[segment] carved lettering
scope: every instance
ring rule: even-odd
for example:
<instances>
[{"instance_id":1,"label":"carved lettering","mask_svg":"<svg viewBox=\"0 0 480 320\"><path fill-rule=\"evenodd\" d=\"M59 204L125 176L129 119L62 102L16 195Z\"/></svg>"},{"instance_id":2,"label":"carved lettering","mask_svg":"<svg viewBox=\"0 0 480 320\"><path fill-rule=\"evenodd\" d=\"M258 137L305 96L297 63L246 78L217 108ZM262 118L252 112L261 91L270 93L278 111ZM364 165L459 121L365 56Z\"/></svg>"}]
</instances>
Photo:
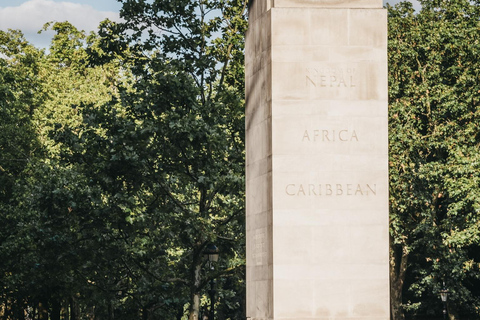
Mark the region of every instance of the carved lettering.
<instances>
[{"instance_id":1,"label":"carved lettering","mask_svg":"<svg viewBox=\"0 0 480 320\"><path fill-rule=\"evenodd\" d=\"M335 141L344 142L358 142L359 140L356 130L343 129L339 130L329 129L315 129L313 130L305 130L303 133L302 142L337 142Z\"/></svg>"},{"instance_id":2,"label":"carved lettering","mask_svg":"<svg viewBox=\"0 0 480 320\"><path fill-rule=\"evenodd\" d=\"M364 196L362 195L364 195L362 189L360 185L357 185L357 188L355 192L355 196L360 195Z\"/></svg>"},{"instance_id":3,"label":"carved lettering","mask_svg":"<svg viewBox=\"0 0 480 320\"><path fill-rule=\"evenodd\" d=\"M295 194L293 190L295 189L295 184L288 184L285 189L286 194L292 196L296 195Z\"/></svg>"},{"instance_id":4,"label":"carved lettering","mask_svg":"<svg viewBox=\"0 0 480 320\"><path fill-rule=\"evenodd\" d=\"M308 133L308 130L305 130L305 133L304 133L302 141L308 140L309 141L310 141L310 137Z\"/></svg>"},{"instance_id":5,"label":"carved lettering","mask_svg":"<svg viewBox=\"0 0 480 320\"><path fill-rule=\"evenodd\" d=\"M367 187L370 191L373 195L376 195L376 184L373 185L373 189L368 183L367 186ZM369 191L367 191L367 195L368 193Z\"/></svg>"},{"instance_id":6,"label":"carved lettering","mask_svg":"<svg viewBox=\"0 0 480 320\"><path fill-rule=\"evenodd\" d=\"M348 130L340 130L339 133L339 140L342 141L347 141L346 136L345 138L344 133L348 133Z\"/></svg>"},{"instance_id":7,"label":"carved lettering","mask_svg":"<svg viewBox=\"0 0 480 320\"><path fill-rule=\"evenodd\" d=\"M307 75L306 78L307 84L307 88L309 85L313 85L315 87L317 86L316 82L314 80L313 81L311 77Z\"/></svg>"},{"instance_id":8,"label":"carved lettering","mask_svg":"<svg viewBox=\"0 0 480 320\"><path fill-rule=\"evenodd\" d=\"M351 141L355 140L354 139L358 142L359 140L355 130L353 130L352 133Z\"/></svg>"},{"instance_id":9,"label":"carved lettering","mask_svg":"<svg viewBox=\"0 0 480 320\"><path fill-rule=\"evenodd\" d=\"M352 190L352 184L347 184L347 196L349 196L353 195Z\"/></svg>"},{"instance_id":10,"label":"carved lettering","mask_svg":"<svg viewBox=\"0 0 480 320\"><path fill-rule=\"evenodd\" d=\"M299 190L298 188L298 193L297 195L303 194L305 196L306 194L304 190L303 185L300 185Z\"/></svg>"},{"instance_id":11,"label":"carved lettering","mask_svg":"<svg viewBox=\"0 0 480 320\"><path fill-rule=\"evenodd\" d=\"M320 75L320 85L321 87L325 87L327 86L327 82L326 75Z\"/></svg>"},{"instance_id":12,"label":"carved lettering","mask_svg":"<svg viewBox=\"0 0 480 320\"><path fill-rule=\"evenodd\" d=\"M326 184L326 194L327 196L331 196L333 192L332 189L331 184Z\"/></svg>"},{"instance_id":13,"label":"carved lettering","mask_svg":"<svg viewBox=\"0 0 480 320\"><path fill-rule=\"evenodd\" d=\"M360 197L367 196L377 196L377 185L368 183L364 184L333 184L329 183L323 184L303 184L287 184L285 188L285 193L289 196L307 197L308 196L326 196L330 197L333 196L337 197L348 196L356 196Z\"/></svg>"},{"instance_id":14,"label":"carved lettering","mask_svg":"<svg viewBox=\"0 0 480 320\"><path fill-rule=\"evenodd\" d=\"M340 184L336 184L336 195L339 196L343 195L343 186Z\"/></svg>"},{"instance_id":15,"label":"carved lettering","mask_svg":"<svg viewBox=\"0 0 480 320\"><path fill-rule=\"evenodd\" d=\"M355 68L306 68L306 87L323 88L327 87L334 88L352 88L356 87L356 83Z\"/></svg>"},{"instance_id":16,"label":"carved lettering","mask_svg":"<svg viewBox=\"0 0 480 320\"><path fill-rule=\"evenodd\" d=\"M322 140L325 141L330 141L328 134L328 130L322 130L323 138Z\"/></svg>"}]
</instances>

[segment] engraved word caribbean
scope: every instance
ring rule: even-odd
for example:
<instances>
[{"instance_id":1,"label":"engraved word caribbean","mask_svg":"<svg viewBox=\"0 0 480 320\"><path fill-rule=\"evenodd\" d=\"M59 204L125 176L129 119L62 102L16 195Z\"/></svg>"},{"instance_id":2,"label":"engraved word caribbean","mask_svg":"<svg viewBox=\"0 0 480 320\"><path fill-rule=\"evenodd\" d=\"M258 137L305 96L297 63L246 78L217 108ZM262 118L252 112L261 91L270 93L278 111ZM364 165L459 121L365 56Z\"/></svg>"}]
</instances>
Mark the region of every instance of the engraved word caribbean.
<instances>
[{"instance_id":1,"label":"engraved word caribbean","mask_svg":"<svg viewBox=\"0 0 480 320\"><path fill-rule=\"evenodd\" d=\"M331 87L352 88L356 87L355 68L306 68L306 87L316 87L320 88L325 87Z\"/></svg>"},{"instance_id":2,"label":"engraved word caribbean","mask_svg":"<svg viewBox=\"0 0 480 320\"><path fill-rule=\"evenodd\" d=\"M287 184L285 188L285 193L289 196L377 196L377 188L376 184Z\"/></svg>"}]
</instances>

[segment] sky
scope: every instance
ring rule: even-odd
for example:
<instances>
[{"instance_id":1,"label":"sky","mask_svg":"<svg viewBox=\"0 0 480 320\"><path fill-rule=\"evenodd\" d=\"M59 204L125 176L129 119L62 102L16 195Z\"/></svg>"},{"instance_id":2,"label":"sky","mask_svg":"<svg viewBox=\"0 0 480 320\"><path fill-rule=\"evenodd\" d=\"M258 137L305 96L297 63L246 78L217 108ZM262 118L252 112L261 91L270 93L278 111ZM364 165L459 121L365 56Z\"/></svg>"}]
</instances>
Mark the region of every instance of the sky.
<instances>
[{"instance_id":1,"label":"sky","mask_svg":"<svg viewBox=\"0 0 480 320\"><path fill-rule=\"evenodd\" d=\"M28 40L38 47L47 47L53 34L52 32L47 33L37 34L46 22L53 21L61 22L66 21L70 22L79 29L87 32L92 31L97 29L99 22L107 18L111 20L118 21L121 4L115 0L0 0L0 30L15 29L20 29L25 35Z\"/></svg>"},{"instance_id":2,"label":"sky","mask_svg":"<svg viewBox=\"0 0 480 320\"><path fill-rule=\"evenodd\" d=\"M0 30L15 29L20 29L25 35L28 40L38 47L48 47L53 32L37 34L42 28L45 23L51 21L69 21L76 27L81 30L88 32L96 30L99 22L107 18L114 21L119 21L119 11L122 5L116 0L0 0ZM384 4L387 2L392 5L401 0L383 0ZM420 7L417 0L411 0L418 11Z\"/></svg>"}]
</instances>

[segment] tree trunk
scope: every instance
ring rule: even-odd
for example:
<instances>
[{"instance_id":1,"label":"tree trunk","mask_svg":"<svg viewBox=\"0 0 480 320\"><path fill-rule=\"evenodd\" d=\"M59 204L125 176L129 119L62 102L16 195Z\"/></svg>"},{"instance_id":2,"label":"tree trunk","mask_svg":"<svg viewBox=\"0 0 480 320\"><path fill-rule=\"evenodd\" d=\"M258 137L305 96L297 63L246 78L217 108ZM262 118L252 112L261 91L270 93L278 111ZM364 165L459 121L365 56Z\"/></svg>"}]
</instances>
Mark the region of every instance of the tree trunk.
<instances>
[{"instance_id":1,"label":"tree trunk","mask_svg":"<svg viewBox=\"0 0 480 320\"><path fill-rule=\"evenodd\" d=\"M108 320L114 320L114 310L113 301L110 301L108 307Z\"/></svg>"},{"instance_id":2,"label":"tree trunk","mask_svg":"<svg viewBox=\"0 0 480 320\"><path fill-rule=\"evenodd\" d=\"M70 320L78 320L79 318L80 312L78 304L76 301L77 300L73 297L71 297L70 300Z\"/></svg>"},{"instance_id":3,"label":"tree trunk","mask_svg":"<svg viewBox=\"0 0 480 320\"><path fill-rule=\"evenodd\" d=\"M23 303L17 303L17 315L16 319L19 320L25 320L25 309Z\"/></svg>"},{"instance_id":4,"label":"tree trunk","mask_svg":"<svg viewBox=\"0 0 480 320\"><path fill-rule=\"evenodd\" d=\"M390 251L390 286L391 320L404 320L405 318L402 305L402 297L403 287L405 279L407 268L408 256L409 252L407 247L403 245L394 247L392 244Z\"/></svg>"},{"instance_id":5,"label":"tree trunk","mask_svg":"<svg viewBox=\"0 0 480 320\"><path fill-rule=\"evenodd\" d=\"M38 308L38 319L41 320L48 320L48 309L45 304L41 303L39 303Z\"/></svg>"},{"instance_id":6,"label":"tree trunk","mask_svg":"<svg viewBox=\"0 0 480 320\"><path fill-rule=\"evenodd\" d=\"M449 320L460 320L460 316L459 315L456 307L451 303L447 303L447 307L448 317Z\"/></svg>"},{"instance_id":7,"label":"tree trunk","mask_svg":"<svg viewBox=\"0 0 480 320\"><path fill-rule=\"evenodd\" d=\"M95 306L93 306L89 308L89 311L87 311L87 316L89 319L90 320L96 320L96 310Z\"/></svg>"},{"instance_id":8,"label":"tree trunk","mask_svg":"<svg viewBox=\"0 0 480 320\"><path fill-rule=\"evenodd\" d=\"M177 315L176 317L177 319L175 320L182 320L182 319L184 315L184 310L183 308L179 308L177 311Z\"/></svg>"},{"instance_id":9,"label":"tree trunk","mask_svg":"<svg viewBox=\"0 0 480 320\"><path fill-rule=\"evenodd\" d=\"M201 264L199 264L195 266L194 273L194 282L193 286L191 290L191 294L190 309L189 320L199 320L200 302L200 297L199 290L201 279L201 274L200 276L201 268Z\"/></svg>"},{"instance_id":10,"label":"tree trunk","mask_svg":"<svg viewBox=\"0 0 480 320\"><path fill-rule=\"evenodd\" d=\"M65 300L64 302L63 317L64 320L68 320L72 319L70 317L70 302L69 304L68 300Z\"/></svg>"},{"instance_id":11,"label":"tree trunk","mask_svg":"<svg viewBox=\"0 0 480 320\"><path fill-rule=\"evenodd\" d=\"M190 313L189 320L198 320L199 318L200 301L200 297L199 293L195 293L192 295L191 302Z\"/></svg>"},{"instance_id":12,"label":"tree trunk","mask_svg":"<svg viewBox=\"0 0 480 320\"><path fill-rule=\"evenodd\" d=\"M61 303L57 301L54 301L52 305L51 320L60 320L61 312Z\"/></svg>"}]
</instances>

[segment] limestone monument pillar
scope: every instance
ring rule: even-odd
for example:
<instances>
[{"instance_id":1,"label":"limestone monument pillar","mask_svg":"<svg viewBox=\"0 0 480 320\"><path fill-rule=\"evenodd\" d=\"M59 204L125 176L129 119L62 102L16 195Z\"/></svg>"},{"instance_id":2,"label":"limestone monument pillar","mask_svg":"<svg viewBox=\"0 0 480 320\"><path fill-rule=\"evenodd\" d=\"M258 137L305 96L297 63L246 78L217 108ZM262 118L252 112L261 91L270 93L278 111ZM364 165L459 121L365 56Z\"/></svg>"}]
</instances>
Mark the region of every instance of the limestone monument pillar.
<instances>
[{"instance_id":1,"label":"limestone monument pillar","mask_svg":"<svg viewBox=\"0 0 480 320\"><path fill-rule=\"evenodd\" d=\"M387 37L386 10L382 8L382 0L250 0L249 23L246 44L246 101L247 239L247 317L252 320L331 320L389 320L388 221L388 138L387 115Z\"/></svg>"}]
</instances>

